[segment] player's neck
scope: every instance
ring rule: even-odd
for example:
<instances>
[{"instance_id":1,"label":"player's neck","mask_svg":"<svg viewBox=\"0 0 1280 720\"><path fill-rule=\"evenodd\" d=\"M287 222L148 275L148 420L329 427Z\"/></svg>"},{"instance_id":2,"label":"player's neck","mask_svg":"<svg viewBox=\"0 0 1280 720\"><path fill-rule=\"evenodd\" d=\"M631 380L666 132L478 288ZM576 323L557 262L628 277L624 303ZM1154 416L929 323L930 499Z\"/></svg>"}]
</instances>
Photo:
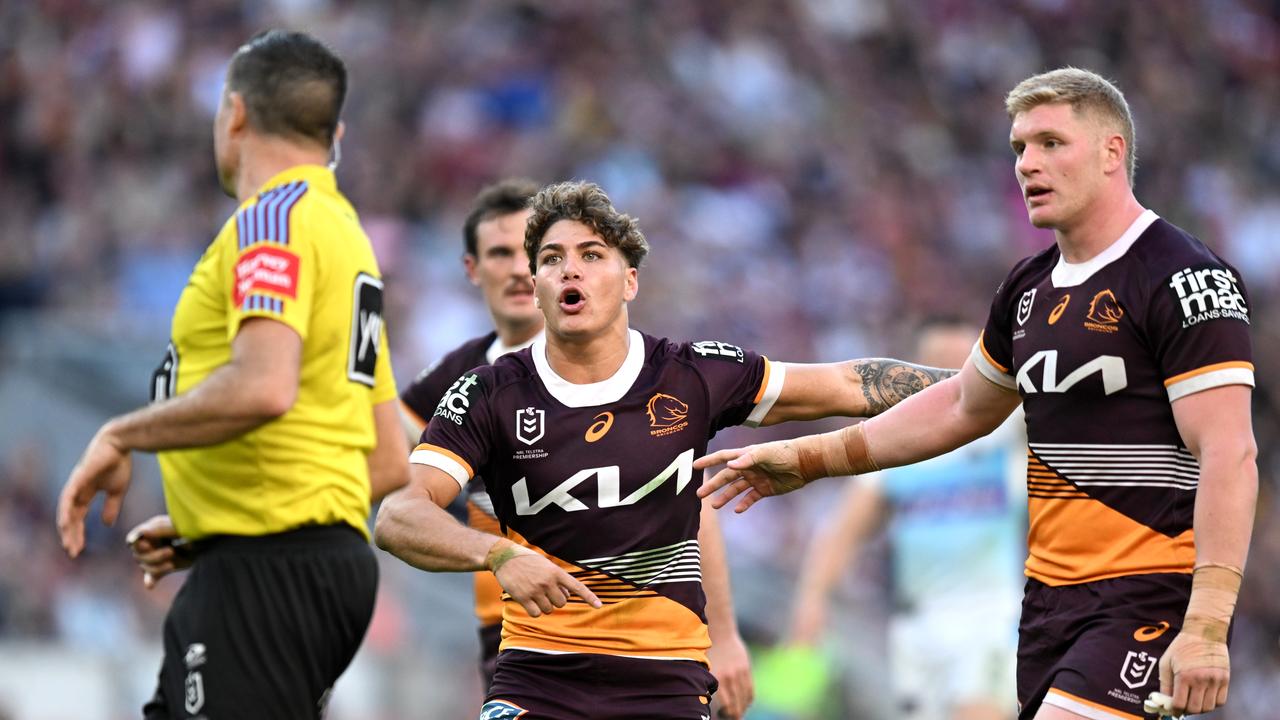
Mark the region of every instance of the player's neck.
<instances>
[{"instance_id":1,"label":"player's neck","mask_svg":"<svg viewBox=\"0 0 1280 720\"><path fill-rule=\"evenodd\" d=\"M236 178L236 194L238 202L242 203L257 192L271 178L288 169L303 165L313 165L324 166L329 158L326 150L270 136L259 136L244 141L239 169Z\"/></svg>"},{"instance_id":2,"label":"player's neck","mask_svg":"<svg viewBox=\"0 0 1280 720\"><path fill-rule=\"evenodd\" d=\"M622 366L628 354L630 341L629 328L625 322L613 326L596 336L588 338L571 338L548 332L546 336L546 358L552 370L563 379L574 384L588 384L603 381L614 375Z\"/></svg>"},{"instance_id":3,"label":"player's neck","mask_svg":"<svg viewBox=\"0 0 1280 720\"><path fill-rule=\"evenodd\" d=\"M1056 240L1063 257L1067 262L1075 264L1086 262L1105 250L1120 238L1144 210L1130 191L1125 187L1125 192L1105 195L1096 202L1094 207L1084 214L1080 221L1067 229L1055 229Z\"/></svg>"}]
</instances>

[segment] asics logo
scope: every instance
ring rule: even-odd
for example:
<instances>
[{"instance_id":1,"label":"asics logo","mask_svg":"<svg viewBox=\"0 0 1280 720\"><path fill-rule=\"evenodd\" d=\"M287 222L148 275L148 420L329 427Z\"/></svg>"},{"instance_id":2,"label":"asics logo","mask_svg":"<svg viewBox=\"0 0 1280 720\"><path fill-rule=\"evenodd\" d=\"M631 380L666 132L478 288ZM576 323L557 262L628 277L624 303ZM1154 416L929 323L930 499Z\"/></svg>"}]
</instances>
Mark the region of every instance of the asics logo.
<instances>
[{"instance_id":1,"label":"asics logo","mask_svg":"<svg viewBox=\"0 0 1280 720\"><path fill-rule=\"evenodd\" d=\"M1052 310L1048 318L1048 324L1052 325L1056 323L1066 309L1071 298L1070 294L1066 294L1058 304Z\"/></svg>"},{"instance_id":2,"label":"asics logo","mask_svg":"<svg viewBox=\"0 0 1280 720\"><path fill-rule=\"evenodd\" d=\"M1169 628L1170 624L1164 620L1155 625L1150 625L1141 627L1134 632L1133 637L1136 641L1143 642L1148 642L1156 639L1163 635Z\"/></svg>"},{"instance_id":3,"label":"asics logo","mask_svg":"<svg viewBox=\"0 0 1280 720\"><path fill-rule=\"evenodd\" d=\"M607 434L612 426L614 417L611 412L604 412L594 417L595 422L587 429L584 437L587 443L593 443L599 440Z\"/></svg>"}]
</instances>

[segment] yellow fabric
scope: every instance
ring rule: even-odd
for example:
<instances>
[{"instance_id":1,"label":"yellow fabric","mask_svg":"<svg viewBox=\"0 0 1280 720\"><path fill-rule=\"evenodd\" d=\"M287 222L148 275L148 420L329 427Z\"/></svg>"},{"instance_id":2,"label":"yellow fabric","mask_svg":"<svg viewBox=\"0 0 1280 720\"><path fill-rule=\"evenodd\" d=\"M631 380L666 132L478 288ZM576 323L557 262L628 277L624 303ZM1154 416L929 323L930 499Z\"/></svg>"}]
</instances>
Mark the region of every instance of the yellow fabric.
<instances>
[{"instance_id":1,"label":"yellow fabric","mask_svg":"<svg viewBox=\"0 0 1280 720\"><path fill-rule=\"evenodd\" d=\"M364 319L375 331L362 334L377 339L377 357L372 378L352 370L354 356L373 347L355 348L357 283L380 286L380 274L373 250L350 203L339 193L332 171L318 166L296 166L272 178L228 220L195 268L175 310L171 333L175 362L174 394L186 393L231 358L231 344L243 320L262 316L290 325L303 340L298 396L288 413L243 436L215 446L159 453L168 510L180 534L193 539L214 534L265 535L309 524L348 523L366 535L370 496L366 456L376 443L372 406L396 397L385 332L381 332L380 318Z\"/></svg>"}]
</instances>

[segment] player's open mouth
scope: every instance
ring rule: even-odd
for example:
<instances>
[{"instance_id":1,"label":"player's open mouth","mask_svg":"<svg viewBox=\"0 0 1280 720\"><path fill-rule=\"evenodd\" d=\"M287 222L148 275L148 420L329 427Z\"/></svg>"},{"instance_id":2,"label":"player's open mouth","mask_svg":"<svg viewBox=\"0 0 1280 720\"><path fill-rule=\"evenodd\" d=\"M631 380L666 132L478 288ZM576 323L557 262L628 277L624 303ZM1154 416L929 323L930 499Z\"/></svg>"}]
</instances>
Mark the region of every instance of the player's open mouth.
<instances>
[{"instance_id":1,"label":"player's open mouth","mask_svg":"<svg viewBox=\"0 0 1280 720\"><path fill-rule=\"evenodd\" d=\"M1052 192L1052 189L1042 186L1029 186L1025 188L1025 195L1028 203L1031 203L1046 196Z\"/></svg>"},{"instance_id":2,"label":"player's open mouth","mask_svg":"<svg viewBox=\"0 0 1280 720\"><path fill-rule=\"evenodd\" d=\"M567 288L562 291L559 300L559 305L564 312L572 314L579 312L585 304L585 297L577 288Z\"/></svg>"}]
</instances>

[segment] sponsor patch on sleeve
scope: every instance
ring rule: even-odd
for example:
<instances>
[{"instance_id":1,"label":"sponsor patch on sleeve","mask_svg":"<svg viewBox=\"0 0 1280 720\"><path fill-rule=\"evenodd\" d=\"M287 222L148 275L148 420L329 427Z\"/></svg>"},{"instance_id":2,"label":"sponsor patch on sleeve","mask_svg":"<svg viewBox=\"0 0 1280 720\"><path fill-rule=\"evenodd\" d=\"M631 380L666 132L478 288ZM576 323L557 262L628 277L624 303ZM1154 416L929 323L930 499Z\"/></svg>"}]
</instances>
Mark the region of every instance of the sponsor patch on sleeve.
<instances>
[{"instance_id":1,"label":"sponsor patch on sleeve","mask_svg":"<svg viewBox=\"0 0 1280 720\"><path fill-rule=\"evenodd\" d=\"M717 341L700 341L691 344L693 351L700 356L735 361L741 364L744 360L744 351L739 346Z\"/></svg>"},{"instance_id":2,"label":"sponsor patch on sleeve","mask_svg":"<svg viewBox=\"0 0 1280 720\"><path fill-rule=\"evenodd\" d=\"M300 260L299 256L278 246L267 246L263 245L253 249L241 255L235 266L235 283L233 291L233 301L236 306L240 306L247 295L257 292L266 292L296 300Z\"/></svg>"},{"instance_id":3,"label":"sponsor patch on sleeve","mask_svg":"<svg viewBox=\"0 0 1280 720\"><path fill-rule=\"evenodd\" d=\"M1203 264L1182 269L1171 276L1166 285L1184 329L1208 321L1222 319L1234 319L1249 323L1249 314L1239 280L1231 270L1215 264Z\"/></svg>"},{"instance_id":4,"label":"sponsor patch on sleeve","mask_svg":"<svg viewBox=\"0 0 1280 720\"><path fill-rule=\"evenodd\" d=\"M463 420L470 408L478 388L479 378L475 373L468 373L455 381L441 399L432 417L440 417L462 426Z\"/></svg>"}]
</instances>

